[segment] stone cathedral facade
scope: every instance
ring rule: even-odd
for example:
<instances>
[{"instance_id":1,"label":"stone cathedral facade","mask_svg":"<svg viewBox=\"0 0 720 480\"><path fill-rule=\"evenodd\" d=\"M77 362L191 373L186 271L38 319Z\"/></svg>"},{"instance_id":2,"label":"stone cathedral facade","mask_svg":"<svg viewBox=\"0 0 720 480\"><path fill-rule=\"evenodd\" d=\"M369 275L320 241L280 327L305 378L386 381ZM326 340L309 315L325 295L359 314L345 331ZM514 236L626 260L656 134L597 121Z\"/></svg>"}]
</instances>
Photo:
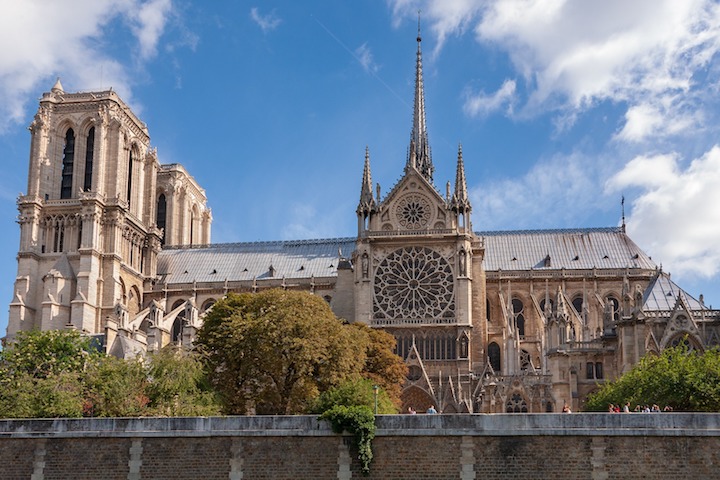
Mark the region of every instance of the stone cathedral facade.
<instances>
[{"instance_id":1,"label":"stone cathedral facade","mask_svg":"<svg viewBox=\"0 0 720 480\"><path fill-rule=\"evenodd\" d=\"M442 191L436 187L425 113L421 42L418 36L413 122L407 158L398 162L399 182L385 195L372 181L370 152L366 149L357 210L357 235L349 238L210 244L211 214L204 191L180 164L161 164L145 125L113 91L66 93L59 81L43 97L30 127L31 143L27 193L18 198L20 234L18 269L6 339L11 340L20 330L72 328L95 336L108 353L127 358L174 343L191 344L207 310L228 292L253 292L270 288L307 290L326 299L338 317L387 330L397 338L396 352L408 363L409 373L403 393L404 404L422 410L433 404L442 412L559 412L564 404L580 410L587 395L606 379L613 379L636 364L642 356L682 342L698 351L720 344L720 314L683 291L628 236L623 228L483 232L473 229L462 148L458 148L455 180Z\"/></svg>"}]
</instances>

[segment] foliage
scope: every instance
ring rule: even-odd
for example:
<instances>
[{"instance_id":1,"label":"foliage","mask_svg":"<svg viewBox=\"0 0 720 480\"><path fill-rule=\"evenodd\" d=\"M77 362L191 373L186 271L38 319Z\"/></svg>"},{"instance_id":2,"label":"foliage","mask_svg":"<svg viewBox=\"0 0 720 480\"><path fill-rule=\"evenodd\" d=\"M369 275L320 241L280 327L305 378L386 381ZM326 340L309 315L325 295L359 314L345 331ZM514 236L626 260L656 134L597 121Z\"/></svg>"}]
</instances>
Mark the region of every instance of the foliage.
<instances>
[{"instance_id":1,"label":"foliage","mask_svg":"<svg viewBox=\"0 0 720 480\"><path fill-rule=\"evenodd\" d=\"M365 475L369 474L370 463L373 457L371 443L375 435L375 418L371 409L365 406L349 406L337 405L322 413L319 418L330 422L334 433L341 433L344 431L353 434L356 447L358 448L358 458L360 462L362 473Z\"/></svg>"},{"instance_id":2,"label":"foliage","mask_svg":"<svg viewBox=\"0 0 720 480\"><path fill-rule=\"evenodd\" d=\"M13 377L3 377L0 381L0 418L39 418L78 417L82 416L84 399L79 376L76 372L65 372L53 373L41 378L36 378L25 372L22 372Z\"/></svg>"},{"instance_id":3,"label":"foliage","mask_svg":"<svg viewBox=\"0 0 720 480\"><path fill-rule=\"evenodd\" d=\"M149 357L147 391L150 411L156 415L179 416L205 416L218 415L220 411L220 405L205 373L203 365L199 357L195 352L184 349L169 346L154 354Z\"/></svg>"},{"instance_id":4,"label":"foliage","mask_svg":"<svg viewBox=\"0 0 720 480\"><path fill-rule=\"evenodd\" d=\"M255 294L231 294L214 305L198 335L198 348L206 358L212 382L222 396L229 414L245 414L254 410L260 414L291 414L305 412L319 393L336 385L360 371L365 362L365 348L358 349L351 330L345 327L334 315L325 301L309 293L274 289Z\"/></svg>"},{"instance_id":5,"label":"foliage","mask_svg":"<svg viewBox=\"0 0 720 480\"><path fill-rule=\"evenodd\" d=\"M592 411L606 411L608 403L621 404L628 402L632 405L670 405L674 410L689 411L720 411L720 351L714 349L701 353L688 350L685 345L664 350L660 356L650 354L645 356L634 368L613 382L607 383L589 397L584 409Z\"/></svg>"},{"instance_id":6,"label":"foliage","mask_svg":"<svg viewBox=\"0 0 720 480\"><path fill-rule=\"evenodd\" d=\"M93 362L99 355L90 352L89 340L75 331L52 331L42 332L35 330L18 333L15 342L8 345L0 353L0 417L78 417L82 415L84 401L82 383L82 375L88 364Z\"/></svg>"},{"instance_id":7,"label":"foliage","mask_svg":"<svg viewBox=\"0 0 720 480\"><path fill-rule=\"evenodd\" d=\"M85 377L86 396L84 412L85 416L116 417L124 417L144 415L149 400L145 392L147 385L145 366L141 360L124 360L110 356L105 356L91 365Z\"/></svg>"},{"instance_id":8,"label":"foliage","mask_svg":"<svg viewBox=\"0 0 720 480\"><path fill-rule=\"evenodd\" d=\"M374 384L371 380L364 378L355 378L344 381L339 385L323 392L316 401L313 407L313 412L320 413L329 410L333 407L338 405L347 407L360 406L364 406L370 408L374 413L375 401L375 396L373 388ZM395 414L399 412L397 407L384 389L378 387L378 394L377 398L378 404L378 414Z\"/></svg>"},{"instance_id":9,"label":"foliage","mask_svg":"<svg viewBox=\"0 0 720 480\"><path fill-rule=\"evenodd\" d=\"M0 368L5 375L28 374L34 378L44 378L50 375L68 371L79 372L83 371L88 361L92 361L98 354L92 352L88 338L73 330L58 330L46 331L33 330L18 332L15 341L0 352Z\"/></svg>"},{"instance_id":10,"label":"foliage","mask_svg":"<svg viewBox=\"0 0 720 480\"><path fill-rule=\"evenodd\" d=\"M385 331L371 328L361 323L355 323L350 326L368 337L366 352L366 360L362 375L380 387L382 391L386 393L398 409L401 405L401 388L407 377L407 366L401 357L394 353L396 342L395 337Z\"/></svg>"},{"instance_id":11,"label":"foliage","mask_svg":"<svg viewBox=\"0 0 720 480\"><path fill-rule=\"evenodd\" d=\"M42 418L94 416L187 415L212 415L220 412L219 404L204 373L203 366L196 353L184 351L164 350L145 359L124 360L89 351L89 341L73 331L32 331L18 334L17 340L0 353L0 418Z\"/></svg>"}]
</instances>

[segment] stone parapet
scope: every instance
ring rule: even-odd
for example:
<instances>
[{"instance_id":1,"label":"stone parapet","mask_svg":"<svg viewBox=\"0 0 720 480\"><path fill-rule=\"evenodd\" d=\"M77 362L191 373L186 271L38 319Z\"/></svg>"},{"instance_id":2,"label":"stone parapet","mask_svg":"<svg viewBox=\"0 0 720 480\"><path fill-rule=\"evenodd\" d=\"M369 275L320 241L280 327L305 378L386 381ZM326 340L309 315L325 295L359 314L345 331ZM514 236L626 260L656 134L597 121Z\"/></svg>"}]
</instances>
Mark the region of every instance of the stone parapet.
<instances>
[{"instance_id":1,"label":"stone parapet","mask_svg":"<svg viewBox=\"0 0 720 480\"><path fill-rule=\"evenodd\" d=\"M376 417L376 437L436 436L440 437L457 436L705 436L713 437L720 436L720 413L633 413L629 414L579 413L575 414L496 414L380 415ZM239 416L215 417L121 418L43 419L16 419L0 420L0 438L147 437L272 436L334 436L329 424L312 415L299 416Z\"/></svg>"}]
</instances>

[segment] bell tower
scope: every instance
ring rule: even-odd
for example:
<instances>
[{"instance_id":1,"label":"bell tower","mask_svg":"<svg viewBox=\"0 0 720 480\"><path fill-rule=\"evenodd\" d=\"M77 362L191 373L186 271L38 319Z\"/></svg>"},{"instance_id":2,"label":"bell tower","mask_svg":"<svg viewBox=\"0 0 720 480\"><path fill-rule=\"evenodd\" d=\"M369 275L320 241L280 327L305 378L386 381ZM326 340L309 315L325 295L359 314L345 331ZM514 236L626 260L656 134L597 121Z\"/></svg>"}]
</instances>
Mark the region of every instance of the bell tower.
<instances>
[{"instance_id":1,"label":"bell tower","mask_svg":"<svg viewBox=\"0 0 720 480\"><path fill-rule=\"evenodd\" d=\"M161 232L155 225L155 195L159 164L155 150L151 148L147 127L113 91L65 93L59 79L50 91L42 96L38 110L30 126L31 142L27 193L18 197L20 236L18 268L7 334L12 339L18 330L74 328L87 333L103 333L105 318L112 315L116 304L124 305L131 314L140 311L145 281L155 275L157 254L160 248Z\"/></svg>"}]
</instances>

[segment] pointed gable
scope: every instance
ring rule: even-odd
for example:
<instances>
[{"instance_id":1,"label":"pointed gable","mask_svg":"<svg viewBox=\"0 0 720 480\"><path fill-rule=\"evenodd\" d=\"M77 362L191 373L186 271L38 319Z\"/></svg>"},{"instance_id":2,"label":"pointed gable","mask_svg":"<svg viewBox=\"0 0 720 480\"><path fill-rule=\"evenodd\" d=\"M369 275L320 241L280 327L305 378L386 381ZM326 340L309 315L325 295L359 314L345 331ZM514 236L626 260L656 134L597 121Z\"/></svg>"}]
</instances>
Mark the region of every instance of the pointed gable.
<instances>
[{"instance_id":1,"label":"pointed gable","mask_svg":"<svg viewBox=\"0 0 720 480\"><path fill-rule=\"evenodd\" d=\"M46 275L51 277L67 279L74 279L75 275L73 270L65 253L63 253L58 259L53 266Z\"/></svg>"},{"instance_id":2,"label":"pointed gable","mask_svg":"<svg viewBox=\"0 0 720 480\"><path fill-rule=\"evenodd\" d=\"M446 201L430 183L416 170L410 168L382 202L379 209L380 215L380 230L418 231L449 228L450 220Z\"/></svg>"}]
</instances>

